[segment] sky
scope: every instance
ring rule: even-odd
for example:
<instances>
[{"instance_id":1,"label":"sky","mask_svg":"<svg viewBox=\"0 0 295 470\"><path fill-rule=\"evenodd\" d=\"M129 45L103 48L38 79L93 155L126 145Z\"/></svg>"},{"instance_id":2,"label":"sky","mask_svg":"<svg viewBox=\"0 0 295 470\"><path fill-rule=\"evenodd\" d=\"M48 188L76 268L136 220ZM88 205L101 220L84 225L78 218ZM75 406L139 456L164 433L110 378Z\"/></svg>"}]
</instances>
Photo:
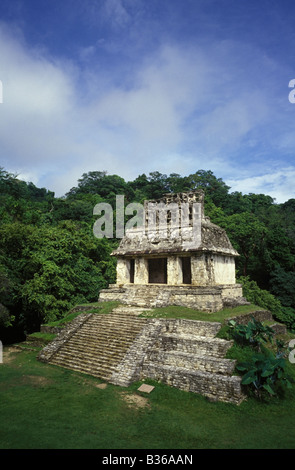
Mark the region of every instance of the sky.
<instances>
[{"instance_id":1,"label":"sky","mask_svg":"<svg viewBox=\"0 0 295 470\"><path fill-rule=\"evenodd\" d=\"M39 187L45 187L61 197L74 187L83 174L92 171L105 171L131 181L141 174L156 171L168 175L174 172L184 177L199 170L210 170L234 191L271 195L278 204L295 197L295 128L295 87L288 84L295 78L295 0L0 0L0 166Z\"/></svg>"}]
</instances>

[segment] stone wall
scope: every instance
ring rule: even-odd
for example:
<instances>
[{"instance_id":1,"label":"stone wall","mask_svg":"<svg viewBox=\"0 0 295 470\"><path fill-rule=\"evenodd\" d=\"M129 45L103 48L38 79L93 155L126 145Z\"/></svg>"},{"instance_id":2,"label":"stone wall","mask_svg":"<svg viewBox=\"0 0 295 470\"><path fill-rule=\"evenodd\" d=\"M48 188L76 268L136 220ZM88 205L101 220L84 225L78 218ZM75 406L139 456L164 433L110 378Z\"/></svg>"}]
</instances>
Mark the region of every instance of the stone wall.
<instances>
[{"instance_id":1,"label":"stone wall","mask_svg":"<svg viewBox=\"0 0 295 470\"><path fill-rule=\"evenodd\" d=\"M246 303L242 296L242 288L240 284L230 285L205 287L188 285L174 286L163 284L148 284L144 285L126 284L121 286L115 285L110 285L109 289L104 289L100 291L99 301L120 301L120 303L143 307L162 307L171 305L184 306L207 312L215 312L221 310L224 305L224 298L230 296L240 300L240 304Z\"/></svg>"},{"instance_id":2,"label":"stone wall","mask_svg":"<svg viewBox=\"0 0 295 470\"><path fill-rule=\"evenodd\" d=\"M167 272L167 284L172 285L179 285L183 283L182 266L181 261L181 257L174 255L175 256L171 255L173 256L168 257Z\"/></svg>"},{"instance_id":3,"label":"stone wall","mask_svg":"<svg viewBox=\"0 0 295 470\"><path fill-rule=\"evenodd\" d=\"M214 267L214 283L217 285L231 284L235 284L236 280L235 279L235 259L230 256L226 256L214 255L213 259Z\"/></svg>"},{"instance_id":4,"label":"stone wall","mask_svg":"<svg viewBox=\"0 0 295 470\"><path fill-rule=\"evenodd\" d=\"M186 391L201 394L212 400L218 400L238 404L244 399L241 387L241 377L232 376L236 361L224 358L226 352L233 342L214 337L222 325L217 322L209 322L178 319L150 319L147 323L111 377L110 382L120 386L128 386L133 382L149 378Z\"/></svg>"},{"instance_id":5,"label":"stone wall","mask_svg":"<svg viewBox=\"0 0 295 470\"><path fill-rule=\"evenodd\" d=\"M213 254L200 253L189 256L191 267L191 284L198 286L210 286L228 284L235 284L235 261L233 257L229 256L224 256ZM174 255L167 256L167 285L183 285L183 277L182 260L185 255ZM143 256L139 256L134 259L135 264L133 284L149 284L149 259L159 259L164 257L154 257L150 258ZM117 264L117 285L130 283L130 258L118 257Z\"/></svg>"},{"instance_id":6,"label":"stone wall","mask_svg":"<svg viewBox=\"0 0 295 470\"><path fill-rule=\"evenodd\" d=\"M118 258L117 261L116 271L117 279L117 284L119 285L123 284L131 282L130 281L130 263L129 259L123 258Z\"/></svg>"}]
</instances>

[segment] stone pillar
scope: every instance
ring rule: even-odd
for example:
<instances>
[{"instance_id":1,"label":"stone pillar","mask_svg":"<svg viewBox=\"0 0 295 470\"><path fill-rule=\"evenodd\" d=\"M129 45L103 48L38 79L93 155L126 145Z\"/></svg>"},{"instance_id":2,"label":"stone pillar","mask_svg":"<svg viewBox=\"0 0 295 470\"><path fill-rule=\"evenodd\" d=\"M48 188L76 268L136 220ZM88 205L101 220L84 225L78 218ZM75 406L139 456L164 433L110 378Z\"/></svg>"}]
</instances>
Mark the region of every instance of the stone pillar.
<instances>
[{"instance_id":1,"label":"stone pillar","mask_svg":"<svg viewBox=\"0 0 295 470\"><path fill-rule=\"evenodd\" d=\"M178 285L182 284L183 280L182 279L182 269L181 260L179 256L169 256L167 260L167 284L172 285Z\"/></svg>"},{"instance_id":2,"label":"stone pillar","mask_svg":"<svg viewBox=\"0 0 295 470\"><path fill-rule=\"evenodd\" d=\"M134 284L148 284L149 279L148 266L148 261L145 257L135 258L134 280Z\"/></svg>"},{"instance_id":3,"label":"stone pillar","mask_svg":"<svg viewBox=\"0 0 295 470\"><path fill-rule=\"evenodd\" d=\"M192 256L191 259L191 267L192 285L203 286L211 285L209 283L209 278L208 273L206 268L205 255L203 254L199 256Z\"/></svg>"},{"instance_id":4,"label":"stone pillar","mask_svg":"<svg viewBox=\"0 0 295 470\"><path fill-rule=\"evenodd\" d=\"M123 284L130 283L130 261L127 259L122 258L118 258L117 261L117 265L116 269L117 275L117 284Z\"/></svg>"}]
</instances>

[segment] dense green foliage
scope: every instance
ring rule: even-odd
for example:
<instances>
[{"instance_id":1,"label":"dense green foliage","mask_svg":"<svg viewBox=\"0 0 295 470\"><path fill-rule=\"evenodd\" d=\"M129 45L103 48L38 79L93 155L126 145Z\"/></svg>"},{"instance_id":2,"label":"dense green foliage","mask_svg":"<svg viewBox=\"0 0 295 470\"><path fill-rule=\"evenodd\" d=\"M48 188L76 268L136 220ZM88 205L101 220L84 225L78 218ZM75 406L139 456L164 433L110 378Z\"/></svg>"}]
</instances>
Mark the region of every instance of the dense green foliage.
<instances>
[{"instance_id":1,"label":"dense green foliage","mask_svg":"<svg viewBox=\"0 0 295 470\"><path fill-rule=\"evenodd\" d=\"M235 340L242 343L244 342L249 343L255 348L260 349L262 343L267 343L268 340L272 342L274 333L273 329L267 325L263 324L252 316L252 319L246 325L240 324L234 320L229 320L229 326L232 330L232 334Z\"/></svg>"},{"instance_id":2,"label":"dense green foliage","mask_svg":"<svg viewBox=\"0 0 295 470\"><path fill-rule=\"evenodd\" d=\"M272 396L281 393L284 387L292 388L293 378L287 374L287 368L288 364L286 358L289 352L289 349L282 339L276 339L277 350L274 351L266 347L267 343L272 344L275 333L273 329L257 320L252 315L252 319L246 324L239 324L238 321L232 320L228 321L229 330L233 338L238 344L251 346L253 350L253 354L249 357L247 361L239 362L236 366L236 370L243 373L241 384L248 387L254 391L255 395L262 399L265 392Z\"/></svg>"},{"instance_id":3,"label":"dense green foliage","mask_svg":"<svg viewBox=\"0 0 295 470\"><path fill-rule=\"evenodd\" d=\"M93 207L100 202L107 202L115 209L116 195L125 195L125 204L161 197L164 193L203 189L205 193L205 211L212 221L225 229L233 245L240 254L236 264L238 276L243 284L246 296L253 303L272 310L277 319L285 322L290 329L295 329L295 200L291 199L283 204L278 204L268 195L230 192L230 188L210 171L200 170L188 176L181 176L174 173L167 175L156 172L140 175L133 181L127 182L119 175L109 175L104 171L95 171L83 174L76 187L72 188L64 197L55 197L54 193L44 188L38 188L32 183L27 183L0 168L0 328L7 328L10 322L28 332L35 331L41 322L59 319L76 303L96 301L100 290L115 281L115 260L109 255L119 241L115 239L97 239L93 234Z\"/></svg>"},{"instance_id":4,"label":"dense green foliage","mask_svg":"<svg viewBox=\"0 0 295 470\"><path fill-rule=\"evenodd\" d=\"M262 392L266 391L268 393L273 396L273 395L278 394L278 391L282 385L292 389L292 380L286 372L287 363L285 358L276 356L269 351L268 354L264 353L255 354L251 359L251 361L238 364L237 369L244 373L241 383L244 385L251 385L259 398L263 397Z\"/></svg>"}]
</instances>

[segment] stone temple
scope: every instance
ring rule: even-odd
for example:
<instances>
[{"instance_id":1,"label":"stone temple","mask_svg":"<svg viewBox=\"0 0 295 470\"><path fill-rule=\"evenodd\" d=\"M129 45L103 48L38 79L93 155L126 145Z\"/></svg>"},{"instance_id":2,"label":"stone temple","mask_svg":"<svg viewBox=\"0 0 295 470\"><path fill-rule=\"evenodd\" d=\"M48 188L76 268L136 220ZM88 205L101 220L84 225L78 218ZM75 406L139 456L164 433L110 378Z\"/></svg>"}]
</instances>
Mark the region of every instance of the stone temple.
<instances>
[{"instance_id":1,"label":"stone temple","mask_svg":"<svg viewBox=\"0 0 295 470\"><path fill-rule=\"evenodd\" d=\"M167 194L158 200L145 201L141 224L127 230L118 247L112 254L117 257L117 278L116 283L101 291L99 301L116 300L123 304L149 308L160 307L171 305L184 306L210 313L218 311L225 307L246 303L242 296L242 286L236 283L235 268L235 259L239 255L232 245L224 229L214 224L204 214L204 191L198 191L186 193Z\"/></svg>"},{"instance_id":2,"label":"stone temple","mask_svg":"<svg viewBox=\"0 0 295 470\"><path fill-rule=\"evenodd\" d=\"M196 192L164 195L162 199L155 201L146 201L142 208L142 217L127 226L119 247L112 253L117 259L117 279L115 284L100 292L100 302L114 300L120 303L107 315L84 311L62 329L54 340L46 346L38 355L39 360L85 373L119 386L126 387L137 381L151 379L186 391L205 395L208 399L240 404L244 398L240 377L234 374L235 360L226 358L226 353L234 342L215 337L223 324L217 321L159 317L147 314L142 316L142 311L169 305L184 306L210 313L221 310L225 306L233 306L247 302L242 297L242 288L235 280L235 260L238 254L233 248L224 230L210 222L209 218L204 216L204 192ZM82 309L94 308L91 304Z\"/></svg>"}]
</instances>

